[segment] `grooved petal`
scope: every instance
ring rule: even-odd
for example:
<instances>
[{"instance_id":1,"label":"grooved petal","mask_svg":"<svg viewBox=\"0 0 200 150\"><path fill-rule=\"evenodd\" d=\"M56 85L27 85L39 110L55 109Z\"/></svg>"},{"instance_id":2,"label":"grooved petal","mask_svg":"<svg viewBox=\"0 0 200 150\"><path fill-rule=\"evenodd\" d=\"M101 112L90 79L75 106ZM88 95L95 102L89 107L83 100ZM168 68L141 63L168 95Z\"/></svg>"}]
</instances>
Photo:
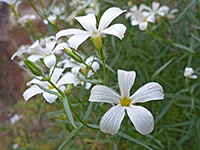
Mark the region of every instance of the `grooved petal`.
<instances>
[{"instance_id":1,"label":"grooved petal","mask_svg":"<svg viewBox=\"0 0 200 150\"><path fill-rule=\"evenodd\" d=\"M23 94L23 96L25 100L26 101L32 97L43 92L38 86L34 85L32 86L26 90Z\"/></svg>"},{"instance_id":2,"label":"grooved petal","mask_svg":"<svg viewBox=\"0 0 200 150\"><path fill-rule=\"evenodd\" d=\"M55 55L50 55L46 57L45 56L44 61L45 65L49 68L53 67L53 65L54 67L56 63L56 59Z\"/></svg>"},{"instance_id":3,"label":"grooved petal","mask_svg":"<svg viewBox=\"0 0 200 150\"><path fill-rule=\"evenodd\" d=\"M91 34L92 33L87 32L82 34L80 34L82 33L74 35L73 36L69 38L68 42L70 46L71 47L75 49L77 49L79 45L83 43Z\"/></svg>"},{"instance_id":4,"label":"grooved petal","mask_svg":"<svg viewBox=\"0 0 200 150\"><path fill-rule=\"evenodd\" d=\"M116 106L114 106L109 109L103 116L100 122L100 130L105 133L108 133L113 135L117 133L120 127L122 121L125 115L125 107L121 107L121 105L119 104Z\"/></svg>"},{"instance_id":5,"label":"grooved petal","mask_svg":"<svg viewBox=\"0 0 200 150\"><path fill-rule=\"evenodd\" d=\"M96 26L96 18L94 14L92 13L90 14L89 14L85 16L75 17L75 18L83 27L83 28L91 33L96 32L97 31Z\"/></svg>"},{"instance_id":6,"label":"grooved petal","mask_svg":"<svg viewBox=\"0 0 200 150\"><path fill-rule=\"evenodd\" d=\"M110 27L105 29L106 30L101 31L101 33L113 35L117 37L122 40L122 39L124 36L124 34L126 30L126 26L125 26L122 24L115 24L111 26Z\"/></svg>"},{"instance_id":7,"label":"grooved petal","mask_svg":"<svg viewBox=\"0 0 200 150\"><path fill-rule=\"evenodd\" d=\"M163 90L162 86L157 83L153 82L149 82L151 83L148 83L139 88L130 98L131 100L132 98L132 103L141 103L146 102L152 100L159 100L164 98Z\"/></svg>"},{"instance_id":8,"label":"grooved petal","mask_svg":"<svg viewBox=\"0 0 200 150\"><path fill-rule=\"evenodd\" d=\"M108 26L113 20L127 10L121 10L120 8L114 7L110 7L112 8L107 9L103 14L100 20L98 31L101 31L108 27Z\"/></svg>"},{"instance_id":9,"label":"grooved petal","mask_svg":"<svg viewBox=\"0 0 200 150\"><path fill-rule=\"evenodd\" d=\"M58 96L51 94L50 94L46 92L45 92L42 94L44 98L47 102L51 103L55 102L55 101Z\"/></svg>"},{"instance_id":10,"label":"grooved petal","mask_svg":"<svg viewBox=\"0 0 200 150\"><path fill-rule=\"evenodd\" d=\"M58 39L63 36L66 36L76 34L83 34L88 32L78 29L66 29L64 30L59 31L56 35L56 39Z\"/></svg>"},{"instance_id":11,"label":"grooved petal","mask_svg":"<svg viewBox=\"0 0 200 150\"><path fill-rule=\"evenodd\" d=\"M127 113L136 130L140 133L144 135L147 134L148 134L153 131L154 127L154 120L152 115L151 112L150 112L145 108L141 106L137 106L131 105L130 107L126 107Z\"/></svg>"},{"instance_id":12,"label":"grooved petal","mask_svg":"<svg viewBox=\"0 0 200 150\"><path fill-rule=\"evenodd\" d=\"M52 81L55 85L56 83L60 77L62 73L64 70L65 69L59 68L55 68L54 71L52 67L50 70L51 79L51 83ZM53 74L52 72L53 70ZM51 74L52 74L52 75L51 76Z\"/></svg>"},{"instance_id":13,"label":"grooved petal","mask_svg":"<svg viewBox=\"0 0 200 150\"><path fill-rule=\"evenodd\" d=\"M130 95L130 90L133 85L135 80L136 74L134 71L129 71L119 70L118 68L118 82L122 97L127 96L125 97L129 97Z\"/></svg>"},{"instance_id":14,"label":"grooved petal","mask_svg":"<svg viewBox=\"0 0 200 150\"><path fill-rule=\"evenodd\" d=\"M119 100L121 97L112 90L109 88L105 86L101 85L96 85L98 86L94 86L91 91L91 95L90 96L89 101L94 102L100 102L113 103L117 103L118 105L119 101Z\"/></svg>"}]
</instances>

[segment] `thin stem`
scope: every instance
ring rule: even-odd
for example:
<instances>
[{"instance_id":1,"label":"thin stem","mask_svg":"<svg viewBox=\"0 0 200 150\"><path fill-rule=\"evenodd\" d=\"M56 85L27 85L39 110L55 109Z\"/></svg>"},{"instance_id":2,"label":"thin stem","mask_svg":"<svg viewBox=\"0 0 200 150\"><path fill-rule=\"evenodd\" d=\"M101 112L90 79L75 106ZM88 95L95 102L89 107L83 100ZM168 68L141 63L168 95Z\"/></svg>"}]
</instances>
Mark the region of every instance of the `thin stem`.
<instances>
[{"instance_id":1,"label":"thin stem","mask_svg":"<svg viewBox=\"0 0 200 150\"><path fill-rule=\"evenodd\" d=\"M106 85L106 83L100 76L95 70L94 72L94 69L90 66L84 62L82 63L89 68L90 69L91 69L94 74L95 72L95 76L96 74L98 78Z\"/></svg>"},{"instance_id":2,"label":"thin stem","mask_svg":"<svg viewBox=\"0 0 200 150\"><path fill-rule=\"evenodd\" d=\"M107 85L107 81L106 72L105 60L103 52L103 49L102 48L99 50L98 51L100 58L102 61L104 73L104 81L105 85Z\"/></svg>"}]
</instances>

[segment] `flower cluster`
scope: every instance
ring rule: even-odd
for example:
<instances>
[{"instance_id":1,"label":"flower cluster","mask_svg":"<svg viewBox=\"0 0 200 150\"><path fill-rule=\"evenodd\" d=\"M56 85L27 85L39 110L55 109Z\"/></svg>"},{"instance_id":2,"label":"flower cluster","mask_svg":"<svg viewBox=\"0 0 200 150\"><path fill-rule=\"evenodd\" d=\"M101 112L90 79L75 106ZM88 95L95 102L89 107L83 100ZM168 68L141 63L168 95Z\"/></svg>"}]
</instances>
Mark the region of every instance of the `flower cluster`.
<instances>
[{"instance_id":1,"label":"flower cluster","mask_svg":"<svg viewBox=\"0 0 200 150\"><path fill-rule=\"evenodd\" d=\"M121 40L123 39L126 30L126 26L120 23L117 23L110 26L111 22L126 11L116 7L111 7L104 12L99 22L98 29L96 26L96 18L94 12L90 13L85 16L74 17L82 26L86 30L77 29L73 28L69 29L65 29L58 32L55 37L51 36L43 39L37 40L31 45L20 48L12 57L13 60L17 56L20 58L24 58L24 64L34 76L34 78L26 84L30 86L23 94L23 96L26 101L37 94L41 94L47 102L51 103L55 102L58 98L63 101L69 119L73 126L75 126L70 112L70 108L65 100L69 93L67 90L70 85L76 86L80 84L84 86L87 90L91 87L93 83L97 84L92 88L89 100L91 102L104 102L113 104L113 107L108 110L102 118L100 122L100 130L106 133L115 134L117 133L119 129L126 112L137 131L143 134L147 134L153 131L154 126L153 115L144 107L134 105L137 103L141 103L153 100L159 100L164 98L163 89L159 83L151 82L146 84L140 88L130 97L130 90L134 83L136 75L135 71L130 71L118 70L118 82L121 95L115 93L112 89L108 87L106 77L106 68L102 36L104 34L114 35ZM129 13L127 15L133 19L136 25L136 21L140 22L141 20L135 16L135 11L139 17L145 17L147 21L153 21L156 15L159 14L166 15L162 13L165 9L161 7L160 9L154 8L151 10L143 12L143 10L148 10L148 7L142 5L139 9L135 8L133 15ZM97 51L99 57L91 56L87 58L76 51L81 44L89 38L91 39ZM102 64L104 73L104 80L97 72L100 68L100 63ZM60 37L64 36L70 36L67 42L61 42ZM147 27L147 24L141 23L140 28L143 29ZM92 75L96 75L97 79ZM55 11L56 13L61 14L59 12Z\"/></svg>"},{"instance_id":2,"label":"flower cluster","mask_svg":"<svg viewBox=\"0 0 200 150\"><path fill-rule=\"evenodd\" d=\"M149 7L144 4L141 4L139 7L139 8L135 5L131 7L129 12L127 12L126 17L126 18L130 18L132 26L134 26L138 25L140 30L144 30L147 29L148 25L148 23L154 23L156 20L156 18L159 19L159 17L165 17L169 19L173 19L175 17L174 14L175 13L179 12L178 11L177 9L170 10L168 6L160 6L160 3L158 2L153 2L152 4L152 8Z\"/></svg>"}]
</instances>

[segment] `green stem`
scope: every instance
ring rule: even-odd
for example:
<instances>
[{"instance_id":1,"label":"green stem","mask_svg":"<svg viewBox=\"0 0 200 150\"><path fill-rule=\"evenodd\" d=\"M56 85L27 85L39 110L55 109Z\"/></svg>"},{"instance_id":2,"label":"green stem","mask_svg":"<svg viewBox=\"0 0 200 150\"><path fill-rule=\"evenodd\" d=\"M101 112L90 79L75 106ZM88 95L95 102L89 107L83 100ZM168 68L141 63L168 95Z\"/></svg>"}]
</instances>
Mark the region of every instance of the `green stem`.
<instances>
[{"instance_id":1,"label":"green stem","mask_svg":"<svg viewBox=\"0 0 200 150\"><path fill-rule=\"evenodd\" d=\"M107 81L106 72L105 59L103 52L103 49L102 48L99 50L98 51L100 58L102 61L104 73L104 81L105 85L107 85Z\"/></svg>"},{"instance_id":2,"label":"green stem","mask_svg":"<svg viewBox=\"0 0 200 150\"><path fill-rule=\"evenodd\" d=\"M97 76L106 86L106 82L101 78L99 74L95 71L94 70L93 68L84 62L82 63L89 68L91 71L92 69L92 71L96 76L97 74Z\"/></svg>"}]
</instances>

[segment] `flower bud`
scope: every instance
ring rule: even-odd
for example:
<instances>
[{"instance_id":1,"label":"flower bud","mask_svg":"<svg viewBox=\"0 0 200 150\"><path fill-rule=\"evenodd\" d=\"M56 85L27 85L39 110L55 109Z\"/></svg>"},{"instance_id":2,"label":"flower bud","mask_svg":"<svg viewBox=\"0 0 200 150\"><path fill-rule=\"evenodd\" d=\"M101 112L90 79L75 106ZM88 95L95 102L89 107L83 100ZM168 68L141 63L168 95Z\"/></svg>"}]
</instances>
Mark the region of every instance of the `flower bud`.
<instances>
[{"instance_id":1,"label":"flower bud","mask_svg":"<svg viewBox=\"0 0 200 150\"><path fill-rule=\"evenodd\" d=\"M68 97L72 92L74 85L75 84L69 84L67 87L66 91L65 92L65 93Z\"/></svg>"},{"instance_id":2,"label":"flower bud","mask_svg":"<svg viewBox=\"0 0 200 150\"><path fill-rule=\"evenodd\" d=\"M34 63L28 60L24 60L24 63L31 72L32 73L37 76L41 76L42 74L42 70Z\"/></svg>"},{"instance_id":3,"label":"flower bud","mask_svg":"<svg viewBox=\"0 0 200 150\"><path fill-rule=\"evenodd\" d=\"M72 49L68 48L66 48L64 47L66 54L72 58L76 61L82 63L84 62L80 55Z\"/></svg>"}]
</instances>

